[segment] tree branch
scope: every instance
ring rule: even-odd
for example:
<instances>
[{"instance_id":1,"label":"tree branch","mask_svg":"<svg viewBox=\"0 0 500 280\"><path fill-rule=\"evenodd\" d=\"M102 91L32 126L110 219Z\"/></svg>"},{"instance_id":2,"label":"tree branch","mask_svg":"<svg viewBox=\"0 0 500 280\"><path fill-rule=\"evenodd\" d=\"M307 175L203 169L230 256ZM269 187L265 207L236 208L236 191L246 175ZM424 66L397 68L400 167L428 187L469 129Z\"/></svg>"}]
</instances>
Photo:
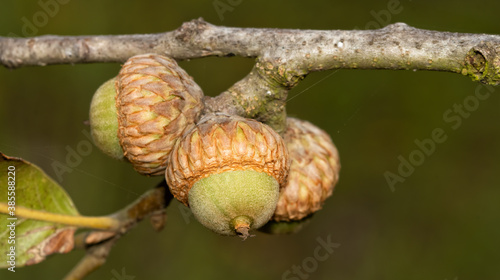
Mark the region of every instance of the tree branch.
<instances>
[{"instance_id":1,"label":"tree branch","mask_svg":"<svg viewBox=\"0 0 500 280\"><path fill-rule=\"evenodd\" d=\"M119 237L117 236L98 245L94 246L88 248L86 253L77 265L65 276L64 280L79 280L83 279L91 273L100 267L105 263L113 245L118 241Z\"/></svg>"},{"instance_id":2,"label":"tree branch","mask_svg":"<svg viewBox=\"0 0 500 280\"><path fill-rule=\"evenodd\" d=\"M72 63L122 62L134 55L145 53L159 53L180 60L212 56L240 56L257 58L256 65L249 75L215 98L207 98L207 112L220 111L254 118L266 122L281 133L284 127L286 93L310 72L334 69L366 69L423 70L446 71L470 76L474 80L493 85L500 84L500 36L496 35L455 33L424 30L411 27L403 23L397 23L378 30L328 30L296 30L274 29L235 28L212 25L200 19L185 23L174 31L156 34L109 36L80 36L76 37L46 36L30 38L10 38L0 37L0 63L6 67L13 68L24 66Z\"/></svg>"},{"instance_id":3,"label":"tree branch","mask_svg":"<svg viewBox=\"0 0 500 280\"><path fill-rule=\"evenodd\" d=\"M125 234L132 229L135 225L146 217L150 216L154 228L159 231L163 228L166 216L164 210L169 204L173 197L168 190L169 189L164 179L156 188L148 191L135 201L128 206L112 215L111 216L122 222L121 226L118 230L112 231L93 231L81 233L75 237L75 248L85 249L86 253L80 262L66 275L65 280L77 280L82 279L105 263L113 245Z\"/></svg>"}]
</instances>

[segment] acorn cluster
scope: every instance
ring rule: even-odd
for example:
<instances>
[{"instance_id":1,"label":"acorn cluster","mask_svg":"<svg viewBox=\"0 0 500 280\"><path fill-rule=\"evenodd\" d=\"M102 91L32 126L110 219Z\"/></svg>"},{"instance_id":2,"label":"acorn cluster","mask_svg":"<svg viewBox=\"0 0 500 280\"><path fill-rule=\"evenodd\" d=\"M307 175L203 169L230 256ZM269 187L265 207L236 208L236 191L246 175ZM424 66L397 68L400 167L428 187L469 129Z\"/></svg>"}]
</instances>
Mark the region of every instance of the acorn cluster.
<instances>
[{"instance_id":1,"label":"acorn cluster","mask_svg":"<svg viewBox=\"0 0 500 280\"><path fill-rule=\"evenodd\" d=\"M136 171L146 176L164 176L174 197L190 208L200 223L219 234L246 237L255 229L272 233L289 233L298 230L323 204L331 194L338 179L340 164L337 150L327 133L308 122L288 117L286 131L282 137L267 125L252 119L220 113L202 114L204 107L202 90L194 81L173 59L155 54L145 54L132 57L123 65L118 75L105 83L94 94L90 110L91 133L96 146L111 157L130 162Z\"/></svg>"}]
</instances>

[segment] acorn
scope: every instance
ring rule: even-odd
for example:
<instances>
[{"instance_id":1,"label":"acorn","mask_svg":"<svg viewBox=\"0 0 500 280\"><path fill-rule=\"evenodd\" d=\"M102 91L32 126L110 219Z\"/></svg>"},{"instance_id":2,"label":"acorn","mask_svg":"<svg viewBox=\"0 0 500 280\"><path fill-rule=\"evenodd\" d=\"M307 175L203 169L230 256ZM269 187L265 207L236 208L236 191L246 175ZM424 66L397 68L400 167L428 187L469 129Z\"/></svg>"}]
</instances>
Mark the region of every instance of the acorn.
<instances>
[{"instance_id":1,"label":"acorn","mask_svg":"<svg viewBox=\"0 0 500 280\"><path fill-rule=\"evenodd\" d=\"M290 169L287 183L281 190L279 200L274 214L272 218L272 223L284 223L304 220L322 208L324 201L331 196L335 186L339 178L340 166L338 151L328 134L319 128L309 122L293 118L287 118L287 128L284 137L291 161ZM302 223L292 223L298 226Z\"/></svg>"},{"instance_id":2,"label":"acorn","mask_svg":"<svg viewBox=\"0 0 500 280\"><path fill-rule=\"evenodd\" d=\"M116 92L115 88L116 78L112 78L100 86L94 94L92 99L90 108L89 119L91 130L91 134L94 144L107 155L113 158L121 160L124 159L123 151L118 138L118 123L117 112L115 102Z\"/></svg>"},{"instance_id":3,"label":"acorn","mask_svg":"<svg viewBox=\"0 0 500 280\"><path fill-rule=\"evenodd\" d=\"M281 136L268 126L255 120L221 114L212 114L204 117L176 143L169 157L169 164L166 171L166 179L171 192L176 199L190 208L199 222L208 228L222 235L239 235L245 239L250 235L250 231L258 228L267 223L275 211L279 196L280 186L286 182L289 166L288 152Z\"/></svg>"},{"instance_id":4,"label":"acorn","mask_svg":"<svg viewBox=\"0 0 500 280\"><path fill-rule=\"evenodd\" d=\"M167 164L167 158L175 142L183 133L197 121L204 106L202 90L184 70L171 58L155 54L145 54L132 57L123 65L117 77L108 81L98 89L92 100L90 114L91 134L96 145L105 153L117 159L125 159L132 163L135 170L144 175L163 175Z\"/></svg>"}]
</instances>

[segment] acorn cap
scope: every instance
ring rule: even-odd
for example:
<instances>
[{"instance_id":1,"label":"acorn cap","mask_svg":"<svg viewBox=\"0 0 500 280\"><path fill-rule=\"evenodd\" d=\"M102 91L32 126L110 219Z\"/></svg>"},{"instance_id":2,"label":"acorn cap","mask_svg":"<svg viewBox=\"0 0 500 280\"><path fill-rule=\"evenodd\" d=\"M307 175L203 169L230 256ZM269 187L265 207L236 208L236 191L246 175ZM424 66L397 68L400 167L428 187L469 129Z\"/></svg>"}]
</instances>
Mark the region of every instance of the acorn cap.
<instances>
[{"instance_id":1,"label":"acorn cap","mask_svg":"<svg viewBox=\"0 0 500 280\"><path fill-rule=\"evenodd\" d=\"M279 201L272 220L277 221L286 221L299 220L319 210L326 199L331 195L339 177L340 165L338 151L327 133L310 123L306 121L293 118L287 118L287 128L284 139L289 152L291 163L287 184L281 189Z\"/></svg>"},{"instance_id":2,"label":"acorn cap","mask_svg":"<svg viewBox=\"0 0 500 280\"><path fill-rule=\"evenodd\" d=\"M171 58L155 54L145 54L132 57L122 66L115 85L117 93L116 100L119 127L118 136L126 158L133 164L135 170L144 175L163 175L166 167L168 156L175 142L183 133L185 129L193 125L198 119L203 106L203 94L201 89L185 71Z\"/></svg>"},{"instance_id":3,"label":"acorn cap","mask_svg":"<svg viewBox=\"0 0 500 280\"><path fill-rule=\"evenodd\" d=\"M221 114L212 114L204 117L184 135L182 139L176 143L170 155L169 164L166 171L166 179L172 193L179 201L188 206L188 192L196 182L213 174L239 170L252 170L265 173L275 178L280 186L284 184L288 173L289 165L288 153L283 140L272 128L255 120Z\"/></svg>"}]
</instances>

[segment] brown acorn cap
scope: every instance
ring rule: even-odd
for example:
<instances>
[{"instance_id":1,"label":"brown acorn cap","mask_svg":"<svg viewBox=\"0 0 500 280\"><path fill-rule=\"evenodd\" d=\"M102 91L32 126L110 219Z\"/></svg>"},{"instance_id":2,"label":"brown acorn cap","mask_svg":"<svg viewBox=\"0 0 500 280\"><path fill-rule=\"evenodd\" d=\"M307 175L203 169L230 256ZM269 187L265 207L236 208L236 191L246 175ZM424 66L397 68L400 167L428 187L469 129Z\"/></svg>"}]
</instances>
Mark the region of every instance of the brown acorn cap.
<instances>
[{"instance_id":1,"label":"brown acorn cap","mask_svg":"<svg viewBox=\"0 0 500 280\"><path fill-rule=\"evenodd\" d=\"M272 220L277 221L288 221L299 220L319 210L326 199L331 195L339 177L340 165L338 151L327 133L310 123L306 121L293 118L287 118L287 128L284 139L290 155L291 163L287 184L281 189L280 196L276 210Z\"/></svg>"},{"instance_id":2,"label":"brown acorn cap","mask_svg":"<svg viewBox=\"0 0 500 280\"><path fill-rule=\"evenodd\" d=\"M115 85L117 93L116 103L119 125L118 136L126 158L133 164L135 170L144 175L163 175L167 164L168 155L176 140L181 136L185 129L192 125L198 120L200 113L204 106L202 101L203 93L201 89L185 71L171 58L155 54L145 54L132 57L122 66Z\"/></svg>"},{"instance_id":3,"label":"brown acorn cap","mask_svg":"<svg viewBox=\"0 0 500 280\"><path fill-rule=\"evenodd\" d=\"M221 114L212 114L204 117L177 142L172 150L166 172L166 180L174 197L184 204L188 206L188 193L194 183L213 174L238 170L253 170L266 173L275 178L280 185L284 184L288 173L289 165L288 153L283 140L272 128L255 120Z\"/></svg>"}]
</instances>

